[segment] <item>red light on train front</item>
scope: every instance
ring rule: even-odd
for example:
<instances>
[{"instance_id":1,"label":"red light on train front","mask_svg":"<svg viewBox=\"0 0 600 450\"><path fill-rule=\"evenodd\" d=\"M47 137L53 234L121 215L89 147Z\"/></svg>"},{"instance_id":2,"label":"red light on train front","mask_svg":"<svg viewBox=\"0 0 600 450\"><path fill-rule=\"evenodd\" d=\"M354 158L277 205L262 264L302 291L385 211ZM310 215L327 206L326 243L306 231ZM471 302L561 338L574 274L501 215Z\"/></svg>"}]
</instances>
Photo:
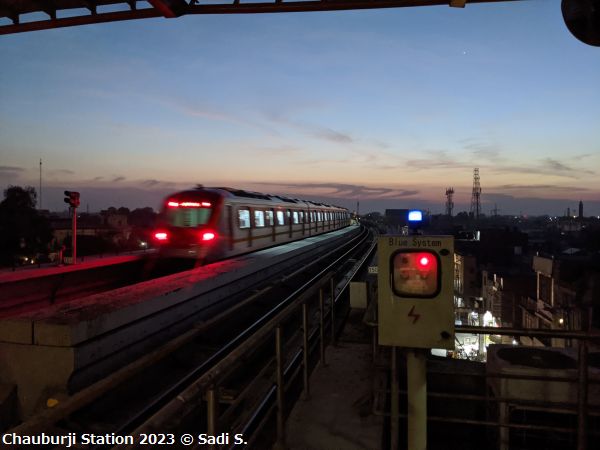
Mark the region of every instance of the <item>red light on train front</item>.
<instances>
[{"instance_id":1,"label":"red light on train front","mask_svg":"<svg viewBox=\"0 0 600 450\"><path fill-rule=\"evenodd\" d=\"M168 238L168 233L163 231L159 231L154 234L154 238L159 241L166 241Z\"/></svg>"},{"instance_id":2,"label":"red light on train front","mask_svg":"<svg viewBox=\"0 0 600 450\"><path fill-rule=\"evenodd\" d=\"M202 237L201 238L203 242L211 241L215 239L216 237L216 233L212 231L206 231L202 233Z\"/></svg>"},{"instance_id":3,"label":"red light on train front","mask_svg":"<svg viewBox=\"0 0 600 450\"><path fill-rule=\"evenodd\" d=\"M167 207L177 208L179 207L188 208L212 207L210 202L197 202L187 201L179 202L171 200L167 202Z\"/></svg>"}]
</instances>

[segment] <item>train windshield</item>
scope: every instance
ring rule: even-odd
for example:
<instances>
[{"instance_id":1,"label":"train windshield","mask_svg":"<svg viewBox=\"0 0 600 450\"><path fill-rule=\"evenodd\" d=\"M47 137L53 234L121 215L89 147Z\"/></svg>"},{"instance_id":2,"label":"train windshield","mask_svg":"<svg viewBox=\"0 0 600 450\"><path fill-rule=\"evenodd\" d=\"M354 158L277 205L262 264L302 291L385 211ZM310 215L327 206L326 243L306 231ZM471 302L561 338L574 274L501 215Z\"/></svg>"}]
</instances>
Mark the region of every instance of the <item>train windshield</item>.
<instances>
[{"instance_id":1,"label":"train windshield","mask_svg":"<svg viewBox=\"0 0 600 450\"><path fill-rule=\"evenodd\" d=\"M187 207L185 208L168 208L166 211L166 218L169 224L176 227L195 227L207 224L210 218L213 209L204 207L200 208Z\"/></svg>"}]
</instances>

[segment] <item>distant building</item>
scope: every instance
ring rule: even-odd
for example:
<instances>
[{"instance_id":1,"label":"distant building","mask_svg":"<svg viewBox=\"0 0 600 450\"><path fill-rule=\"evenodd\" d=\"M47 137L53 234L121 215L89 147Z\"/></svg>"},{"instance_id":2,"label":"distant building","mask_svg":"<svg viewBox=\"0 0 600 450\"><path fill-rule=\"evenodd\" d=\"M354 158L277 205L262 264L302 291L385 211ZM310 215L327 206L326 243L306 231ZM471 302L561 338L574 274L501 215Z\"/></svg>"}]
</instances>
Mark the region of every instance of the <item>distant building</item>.
<instances>
[{"instance_id":1,"label":"distant building","mask_svg":"<svg viewBox=\"0 0 600 450\"><path fill-rule=\"evenodd\" d=\"M579 219L583 219L583 203L580 199L579 206Z\"/></svg>"},{"instance_id":2,"label":"distant building","mask_svg":"<svg viewBox=\"0 0 600 450\"><path fill-rule=\"evenodd\" d=\"M91 236L103 238L116 244L128 241L131 232L131 228L127 222L127 216L123 214L90 214L85 213L78 215L77 228L77 236ZM72 219L69 217L63 217L53 216L50 220L55 246L59 246L70 240L72 233Z\"/></svg>"},{"instance_id":3,"label":"distant building","mask_svg":"<svg viewBox=\"0 0 600 450\"><path fill-rule=\"evenodd\" d=\"M109 227L122 230L128 228L128 219L127 215L123 214L116 214L108 213L104 215L106 225Z\"/></svg>"},{"instance_id":4,"label":"distant building","mask_svg":"<svg viewBox=\"0 0 600 450\"><path fill-rule=\"evenodd\" d=\"M454 300L456 316L456 320L460 323L465 324L478 325L478 323L470 323L471 313L474 311L480 311L483 305L481 303L481 291L480 278L478 270L476 257L472 255L455 252L454 257Z\"/></svg>"},{"instance_id":5,"label":"distant building","mask_svg":"<svg viewBox=\"0 0 600 450\"><path fill-rule=\"evenodd\" d=\"M598 266L594 267L592 258L573 255L563 255L559 258L539 256L533 256L533 269L536 275L536 287L535 298L525 298L521 303L522 319L524 328L544 328L551 329L584 330L600 325L600 298L600 271ZM527 344L564 347L570 346L571 342L561 339L530 339L523 336L522 341Z\"/></svg>"},{"instance_id":6,"label":"distant building","mask_svg":"<svg viewBox=\"0 0 600 450\"><path fill-rule=\"evenodd\" d=\"M486 310L491 312L497 323L505 327L522 327L522 320L519 305L519 300L532 294L535 289L534 280L531 272L524 272L517 270L504 271L493 273L484 270L482 273L482 293L483 301Z\"/></svg>"}]
</instances>

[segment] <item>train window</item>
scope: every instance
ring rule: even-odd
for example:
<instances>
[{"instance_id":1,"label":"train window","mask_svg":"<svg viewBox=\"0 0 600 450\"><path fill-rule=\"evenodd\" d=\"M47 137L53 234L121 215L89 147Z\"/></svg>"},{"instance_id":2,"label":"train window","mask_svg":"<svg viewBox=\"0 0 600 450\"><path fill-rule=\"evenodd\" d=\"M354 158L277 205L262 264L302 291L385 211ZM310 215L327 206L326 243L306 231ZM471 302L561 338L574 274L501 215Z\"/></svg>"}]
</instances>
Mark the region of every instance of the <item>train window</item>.
<instances>
[{"instance_id":1,"label":"train window","mask_svg":"<svg viewBox=\"0 0 600 450\"><path fill-rule=\"evenodd\" d=\"M318 221L322 221L322 213L320 212L316 213L318 214L317 219Z\"/></svg>"},{"instance_id":2,"label":"train window","mask_svg":"<svg viewBox=\"0 0 600 450\"><path fill-rule=\"evenodd\" d=\"M250 211L247 209L241 209L238 211L239 221L239 226L241 229L250 228Z\"/></svg>"},{"instance_id":3,"label":"train window","mask_svg":"<svg viewBox=\"0 0 600 450\"><path fill-rule=\"evenodd\" d=\"M277 211L276 216L277 214L277 224L280 225L284 225L285 221L284 220L284 212L282 211Z\"/></svg>"},{"instance_id":4,"label":"train window","mask_svg":"<svg viewBox=\"0 0 600 450\"><path fill-rule=\"evenodd\" d=\"M268 226L273 226L274 222L273 211L271 210L269 210L265 212L265 216L266 222Z\"/></svg>"},{"instance_id":5,"label":"train window","mask_svg":"<svg viewBox=\"0 0 600 450\"><path fill-rule=\"evenodd\" d=\"M300 211L299 214L299 221L300 223L304 223L304 211Z\"/></svg>"},{"instance_id":6,"label":"train window","mask_svg":"<svg viewBox=\"0 0 600 450\"><path fill-rule=\"evenodd\" d=\"M265 225L265 212L261 210L254 210L255 227L264 227Z\"/></svg>"},{"instance_id":7,"label":"train window","mask_svg":"<svg viewBox=\"0 0 600 450\"><path fill-rule=\"evenodd\" d=\"M298 224L299 222L299 218L298 213L297 211L293 211L293 224Z\"/></svg>"},{"instance_id":8,"label":"train window","mask_svg":"<svg viewBox=\"0 0 600 450\"><path fill-rule=\"evenodd\" d=\"M169 224L176 227L194 227L206 224L209 220L212 210L209 208L170 208L166 210L166 217Z\"/></svg>"}]
</instances>

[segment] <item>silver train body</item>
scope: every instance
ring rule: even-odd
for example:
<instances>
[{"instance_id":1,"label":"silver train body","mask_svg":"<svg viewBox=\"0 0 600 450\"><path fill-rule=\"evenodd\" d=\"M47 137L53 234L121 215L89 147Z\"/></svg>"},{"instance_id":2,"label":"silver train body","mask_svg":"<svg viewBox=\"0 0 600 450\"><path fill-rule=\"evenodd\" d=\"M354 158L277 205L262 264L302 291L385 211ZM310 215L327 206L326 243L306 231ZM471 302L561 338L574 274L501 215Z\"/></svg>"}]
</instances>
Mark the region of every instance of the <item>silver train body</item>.
<instances>
[{"instance_id":1,"label":"silver train body","mask_svg":"<svg viewBox=\"0 0 600 450\"><path fill-rule=\"evenodd\" d=\"M154 234L154 240L162 257L198 259L204 261L213 261L320 234L348 226L351 220L351 216L347 209L314 202L227 188L199 188L175 193L167 197L162 206L157 228Z\"/></svg>"}]
</instances>

